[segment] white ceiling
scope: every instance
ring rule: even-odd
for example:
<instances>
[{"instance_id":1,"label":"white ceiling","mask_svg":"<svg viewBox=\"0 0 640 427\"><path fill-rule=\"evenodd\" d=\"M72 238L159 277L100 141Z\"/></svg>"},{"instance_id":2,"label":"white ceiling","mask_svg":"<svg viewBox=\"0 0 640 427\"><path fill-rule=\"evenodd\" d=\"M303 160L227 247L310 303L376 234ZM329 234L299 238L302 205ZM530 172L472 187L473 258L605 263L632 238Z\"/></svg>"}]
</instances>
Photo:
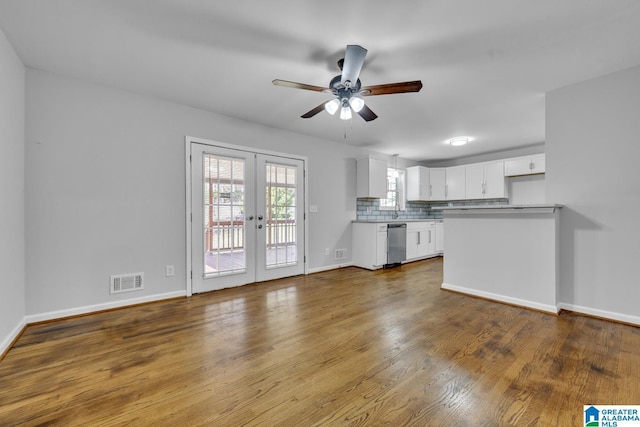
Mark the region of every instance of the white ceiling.
<instances>
[{"instance_id":1,"label":"white ceiling","mask_svg":"<svg viewBox=\"0 0 640 427\"><path fill-rule=\"evenodd\" d=\"M423 0L403 1L373 0L242 0L230 1L196 0L0 0L0 26L26 65L175 102L274 127L355 145L415 160L442 160L530 145L544 142L544 97L546 91L640 64L640 0ZM380 118L367 124L357 116L347 123L323 112L308 120L299 116L330 98L328 94L273 86L270 82L276 78L326 87L339 70L336 64L347 44L359 44L370 50L360 76L364 86L421 79L425 87L418 93L366 97L367 104ZM450 147L444 143L449 137L468 135L475 139L465 147Z\"/></svg>"}]
</instances>

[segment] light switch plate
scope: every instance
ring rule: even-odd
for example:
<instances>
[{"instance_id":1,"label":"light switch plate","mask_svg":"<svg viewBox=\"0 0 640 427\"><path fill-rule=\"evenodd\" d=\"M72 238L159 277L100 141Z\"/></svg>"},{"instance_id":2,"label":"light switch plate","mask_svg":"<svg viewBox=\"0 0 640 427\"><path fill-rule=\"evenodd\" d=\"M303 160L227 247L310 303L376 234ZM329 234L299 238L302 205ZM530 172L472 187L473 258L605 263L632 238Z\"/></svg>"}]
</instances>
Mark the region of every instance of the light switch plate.
<instances>
[{"instance_id":1,"label":"light switch plate","mask_svg":"<svg viewBox=\"0 0 640 427\"><path fill-rule=\"evenodd\" d=\"M165 268L165 276L167 277L171 277L175 275L175 269L173 265L166 265Z\"/></svg>"}]
</instances>

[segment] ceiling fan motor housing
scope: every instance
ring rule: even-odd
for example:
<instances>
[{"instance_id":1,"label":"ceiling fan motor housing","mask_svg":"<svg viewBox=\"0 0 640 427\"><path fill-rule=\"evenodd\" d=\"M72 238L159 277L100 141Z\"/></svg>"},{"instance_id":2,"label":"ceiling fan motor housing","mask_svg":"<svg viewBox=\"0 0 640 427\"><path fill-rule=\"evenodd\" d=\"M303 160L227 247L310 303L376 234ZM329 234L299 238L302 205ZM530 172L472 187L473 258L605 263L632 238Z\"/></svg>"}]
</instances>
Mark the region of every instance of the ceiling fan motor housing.
<instances>
[{"instance_id":1,"label":"ceiling fan motor housing","mask_svg":"<svg viewBox=\"0 0 640 427\"><path fill-rule=\"evenodd\" d=\"M332 89L332 93L337 96L341 100L348 100L352 95L360 92L361 86L361 82L359 78L354 85L349 86L351 87L347 87L341 83L341 74L333 78L328 86Z\"/></svg>"}]
</instances>

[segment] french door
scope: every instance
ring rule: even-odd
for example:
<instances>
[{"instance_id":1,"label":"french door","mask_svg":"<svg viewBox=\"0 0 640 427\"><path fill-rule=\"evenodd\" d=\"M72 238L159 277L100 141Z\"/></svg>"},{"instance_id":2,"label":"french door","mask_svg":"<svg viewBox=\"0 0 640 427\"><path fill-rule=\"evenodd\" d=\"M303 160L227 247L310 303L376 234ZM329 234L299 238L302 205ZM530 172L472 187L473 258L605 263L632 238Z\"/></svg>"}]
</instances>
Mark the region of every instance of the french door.
<instances>
[{"instance_id":1,"label":"french door","mask_svg":"<svg viewBox=\"0 0 640 427\"><path fill-rule=\"evenodd\" d=\"M190 146L191 156L191 280L193 293L203 292L300 274L304 273L305 228L304 223L304 161L297 159L242 150L214 146L192 142Z\"/></svg>"}]
</instances>

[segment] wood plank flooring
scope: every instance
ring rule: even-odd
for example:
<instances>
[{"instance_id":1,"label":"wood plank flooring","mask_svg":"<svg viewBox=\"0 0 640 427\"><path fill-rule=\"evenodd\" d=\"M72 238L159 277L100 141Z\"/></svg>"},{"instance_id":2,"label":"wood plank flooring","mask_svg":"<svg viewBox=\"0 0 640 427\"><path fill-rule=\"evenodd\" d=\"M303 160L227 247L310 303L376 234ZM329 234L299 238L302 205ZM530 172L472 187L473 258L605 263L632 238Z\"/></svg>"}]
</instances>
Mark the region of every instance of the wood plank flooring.
<instances>
[{"instance_id":1,"label":"wood plank flooring","mask_svg":"<svg viewBox=\"0 0 640 427\"><path fill-rule=\"evenodd\" d=\"M439 290L442 278L442 259L431 259L376 272L350 268L285 279L37 325L30 325L0 363L0 425L121 426L199 426L404 426L583 426L583 404L640 404L640 328L564 313L559 317Z\"/></svg>"}]
</instances>

